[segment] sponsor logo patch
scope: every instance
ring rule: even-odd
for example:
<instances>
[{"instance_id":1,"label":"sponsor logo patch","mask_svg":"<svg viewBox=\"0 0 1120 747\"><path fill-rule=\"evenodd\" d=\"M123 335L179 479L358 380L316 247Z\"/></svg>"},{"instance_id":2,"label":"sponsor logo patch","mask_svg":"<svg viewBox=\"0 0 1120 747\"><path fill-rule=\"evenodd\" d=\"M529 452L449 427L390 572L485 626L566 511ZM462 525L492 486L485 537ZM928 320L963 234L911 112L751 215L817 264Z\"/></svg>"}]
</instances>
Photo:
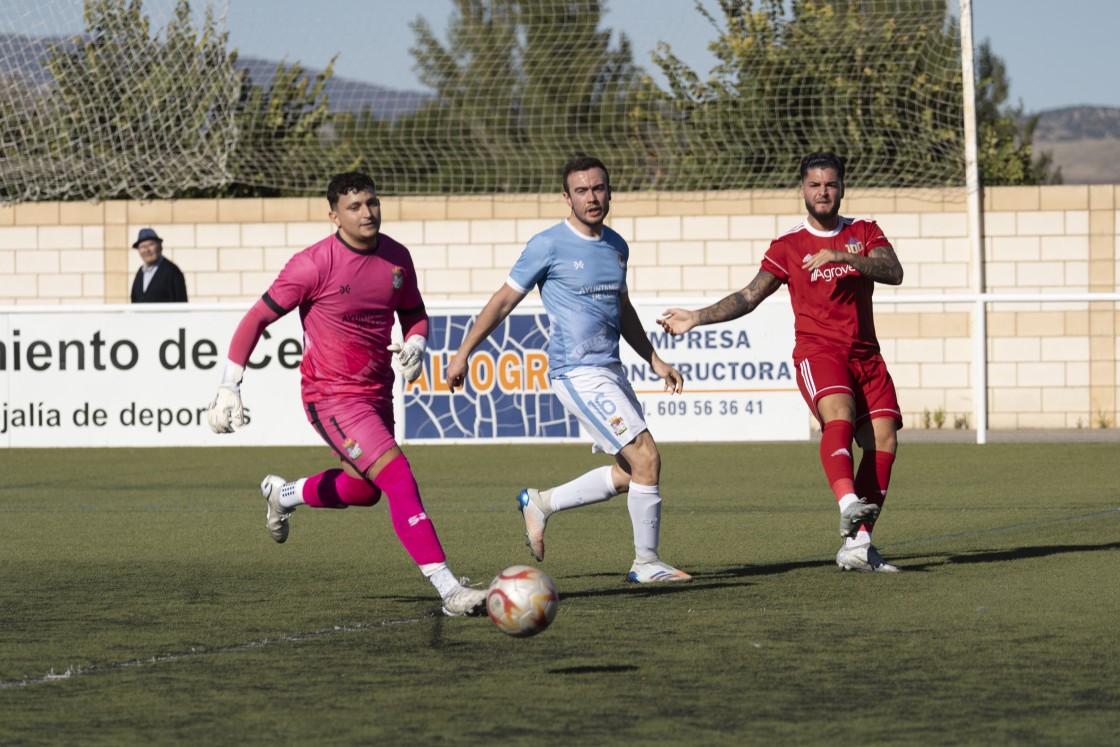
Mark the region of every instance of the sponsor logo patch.
<instances>
[{"instance_id":1,"label":"sponsor logo patch","mask_svg":"<svg viewBox=\"0 0 1120 747\"><path fill-rule=\"evenodd\" d=\"M363 451L359 444L352 438L348 438L343 443L344 448L346 451L348 456L351 460L355 460L361 457Z\"/></svg>"},{"instance_id":2,"label":"sponsor logo patch","mask_svg":"<svg viewBox=\"0 0 1120 747\"><path fill-rule=\"evenodd\" d=\"M621 435L627 431L627 428L624 422L620 416L609 417L608 424L616 436Z\"/></svg>"}]
</instances>

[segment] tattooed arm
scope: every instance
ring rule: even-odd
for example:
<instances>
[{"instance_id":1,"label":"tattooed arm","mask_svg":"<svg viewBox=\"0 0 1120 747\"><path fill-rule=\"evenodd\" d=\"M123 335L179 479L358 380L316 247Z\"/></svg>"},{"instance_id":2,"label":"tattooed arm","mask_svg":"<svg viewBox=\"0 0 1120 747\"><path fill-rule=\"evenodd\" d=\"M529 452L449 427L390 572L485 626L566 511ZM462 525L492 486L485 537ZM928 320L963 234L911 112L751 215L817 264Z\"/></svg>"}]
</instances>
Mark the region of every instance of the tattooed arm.
<instances>
[{"instance_id":1,"label":"tattooed arm","mask_svg":"<svg viewBox=\"0 0 1120 747\"><path fill-rule=\"evenodd\" d=\"M803 269L809 270L816 269L831 263L847 263L859 271L862 276L874 281L890 285L901 285L903 278L903 269L892 247L888 244L872 249L867 256L828 249L820 251L803 264Z\"/></svg>"},{"instance_id":2,"label":"tattooed arm","mask_svg":"<svg viewBox=\"0 0 1120 747\"><path fill-rule=\"evenodd\" d=\"M665 330L672 334L681 334L696 326L733 320L751 312L766 298L779 288L781 284L777 277L767 271L760 271L748 285L739 291L731 294L716 303L702 309L693 311L676 308L666 310L658 321Z\"/></svg>"}]
</instances>

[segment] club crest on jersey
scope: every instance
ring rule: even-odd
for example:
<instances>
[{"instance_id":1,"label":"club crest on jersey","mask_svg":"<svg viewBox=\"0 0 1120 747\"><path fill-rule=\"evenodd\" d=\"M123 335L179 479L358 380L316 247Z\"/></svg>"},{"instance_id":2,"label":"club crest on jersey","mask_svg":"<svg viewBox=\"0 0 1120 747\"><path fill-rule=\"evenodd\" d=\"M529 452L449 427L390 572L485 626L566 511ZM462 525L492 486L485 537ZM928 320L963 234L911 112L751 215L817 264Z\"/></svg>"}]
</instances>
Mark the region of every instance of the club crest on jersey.
<instances>
[{"instance_id":1,"label":"club crest on jersey","mask_svg":"<svg viewBox=\"0 0 1120 747\"><path fill-rule=\"evenodd\" d=\"M620 416L614 416L608 419L608 424L616 436L619 436L626 432L627 428L624 422Z\"/></svg>"},{"instance_id":2,"label":"club crest on jersey","mask_svg":"<svg viewBox=\"0 0 1120 747\"><path fill-rule=\"evenodd\" d=\"M863 244L853 237L847 242L846 249L848 253L859 254L863 252Z\"/></svg>"},{"instance_id":3,"label":"club crest on jersey","mask_svg":"<svg viewBox=\"0 0 1120 747\"><path fill-rule=\"evenodd\" d=\"M404 279L404 269L396 265L393 269L393 287L395 290L399 290L403 287Z\"/></svg>"},{"instance_id":4,"label":"club crest on jersey","mask_svg":"<svg viewBox=\"0 0 1120 747\"><path fill-rule=\"evenodd\" d=\"M346 450L348 457L352 460L358 459L363 453L363 451L358 443L353 438L347 438L343 443L344 449Z\"/></svg>"},{"instance_id":5,"label":"club crest on jersey","mask_svg":"<svg viewBox=\"0 0 1120 747\"><path fill-rule=\"evenodd\" d=\"M625 258L621 254L616 252L616 256L618 261L618 264L621 270L625 271L627 263Z\"/></svg>"}]
</instances>

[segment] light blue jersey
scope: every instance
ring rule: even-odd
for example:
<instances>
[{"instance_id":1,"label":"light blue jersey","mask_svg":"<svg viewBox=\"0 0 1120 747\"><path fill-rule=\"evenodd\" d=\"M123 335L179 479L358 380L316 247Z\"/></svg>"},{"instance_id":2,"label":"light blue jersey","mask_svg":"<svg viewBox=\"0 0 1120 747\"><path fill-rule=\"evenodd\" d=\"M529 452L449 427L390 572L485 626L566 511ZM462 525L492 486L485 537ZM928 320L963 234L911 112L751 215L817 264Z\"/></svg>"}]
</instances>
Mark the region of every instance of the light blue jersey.
<instances>
[{"instance_id":1,"label":"light blue jersey","mask_svg":"<svg viewBox=\"0 0 1120 747\"><path fill-rule=\"evenodd\" d=\"M620 295L627 292L626 273L629 250L627 243L618 233L604 225L600 238L583 237L565 221L530 238L507 280L507 284L523 294L538 286L550 321L549 378L563 378L566 371L579 366L605 366L620 363Z\"/></svg>"}]
</instances>

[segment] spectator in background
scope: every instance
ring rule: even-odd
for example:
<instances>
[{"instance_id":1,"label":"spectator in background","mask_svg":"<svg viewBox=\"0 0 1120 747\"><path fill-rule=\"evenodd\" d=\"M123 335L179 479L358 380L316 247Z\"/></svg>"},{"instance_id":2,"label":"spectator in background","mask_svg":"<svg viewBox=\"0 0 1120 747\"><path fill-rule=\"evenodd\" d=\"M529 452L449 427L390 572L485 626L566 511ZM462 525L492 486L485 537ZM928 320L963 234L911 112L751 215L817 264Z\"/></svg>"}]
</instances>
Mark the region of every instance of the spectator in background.
<instances>
[{"instance_id":1,"label":"spectator in background","mask_svg":"<svg viewBox=\"0 0 1120 747\"><path fill-rule=\"evenodd\" d=\"M131 303L188 302L184 275L178 266L162 255L162 240L152 228L142 228L132 246L137 249L144 264L137 272L131 290Z\"/></svg>"}]
</instances>

